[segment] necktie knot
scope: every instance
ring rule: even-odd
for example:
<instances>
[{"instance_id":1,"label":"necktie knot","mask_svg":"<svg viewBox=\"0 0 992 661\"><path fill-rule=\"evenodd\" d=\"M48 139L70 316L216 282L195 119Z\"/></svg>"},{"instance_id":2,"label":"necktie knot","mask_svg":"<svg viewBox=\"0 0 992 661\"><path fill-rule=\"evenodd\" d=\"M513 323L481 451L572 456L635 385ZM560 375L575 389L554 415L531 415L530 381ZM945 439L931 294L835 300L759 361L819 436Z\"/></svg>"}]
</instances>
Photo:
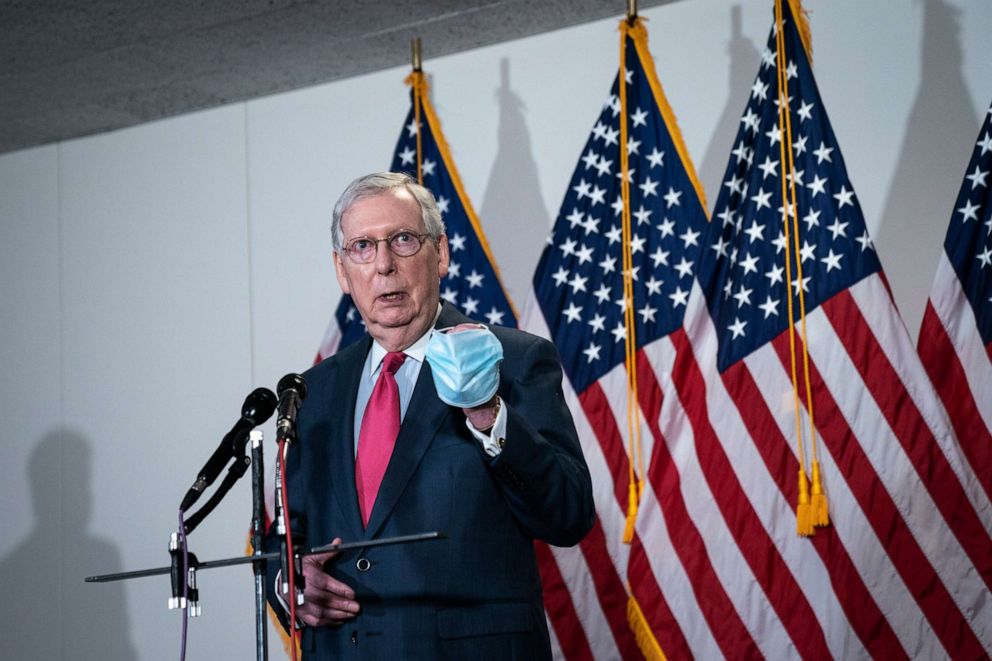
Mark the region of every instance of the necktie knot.
<instances>
[{"instance_id":1,"label":"necktie knot","mask_svg":"<svg viewBox=\"0 0 992 661\"><path fill-rule=\"evenodd\" d=\"M390 374L395 374L399 369L406 357L406 354L402 352L388 352L383 359L382 372Z\"/></svg>"}]
</instances>

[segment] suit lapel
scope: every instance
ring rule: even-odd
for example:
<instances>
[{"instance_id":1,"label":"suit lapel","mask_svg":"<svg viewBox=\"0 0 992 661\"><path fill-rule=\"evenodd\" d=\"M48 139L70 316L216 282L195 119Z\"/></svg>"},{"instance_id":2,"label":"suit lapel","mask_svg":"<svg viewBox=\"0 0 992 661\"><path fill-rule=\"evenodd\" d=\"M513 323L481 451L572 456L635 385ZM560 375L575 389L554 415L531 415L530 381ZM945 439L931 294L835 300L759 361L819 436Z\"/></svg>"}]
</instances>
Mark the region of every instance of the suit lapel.
<instances>
[{"instance_id":1,"label":"suit lapel","mask_svg":"<svg viewBox=\"0 0 992 661\"><path fill-rule=\"evenodd\" d=\"M396 504L419 465L423 456L449 412L449 407L437 398L429 365L424 361L392 455L374 504L366 533L368 538L374 537ZM410 531L411 534L422 531Z\"/></svg>"},{"instance_id":2,"label":"suit lapel","mask_svg":"<svg viewBox=\"0 0 992 661\"><path fill-rule=\"evenodd\" d=\"M424 361L391 458L375 501L366 532L368 538L374 537L396 504L419 465L424 454L452 409L438 398L431 373L430 365ZM443 328L472 321L445 302L434 328ZM412 534L423 531L408 531ZM354 488L354 476L351 482Z\"/></svg>"},{"instance_id":3,"label":"suit lapel","mask_svg":"<svg viewBox=\"0 0 992 661\"><path fill-rule=\"evenodd\" d=\"M349 355L343 357L338 375L341 391L332 386L331 392L340 392L341 396L340 401L327 404L340 412L332 422L332 440L329 445L331 471L327 477L331 484L349 530L334 533L345 539L357 539L365 535L358 506L355 476L355 445L354 430L355 404L366 356L371 345L371 339L367 337L348 348Z\"/></svg>"},{"instance_id":4,"label":"suit lapel","mask_svg":"<svg viewBox=\"0 0 992 661\"><path fill-rule=\"evenodd\" d=\"M474 320L464 315L456 308L445 302L442 305L442 310L434 327L442 329L454 326L463 323L476 323Z\"/></svg>"}]
</instances>

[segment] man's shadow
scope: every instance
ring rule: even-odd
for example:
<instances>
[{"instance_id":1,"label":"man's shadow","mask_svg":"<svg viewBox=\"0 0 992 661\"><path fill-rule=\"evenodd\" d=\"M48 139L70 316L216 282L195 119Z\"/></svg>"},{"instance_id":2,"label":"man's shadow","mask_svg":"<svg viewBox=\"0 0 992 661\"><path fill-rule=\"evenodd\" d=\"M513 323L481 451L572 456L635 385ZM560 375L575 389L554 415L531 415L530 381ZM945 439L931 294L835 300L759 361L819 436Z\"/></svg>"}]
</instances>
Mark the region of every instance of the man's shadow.
<instances>
[{"instance_id":1,"label":"man's shadow","mask_svg":"<svg viewBox=\"0 0 992 661\"><path fill-rule=\"evenodd\" d=\"M499 105L498 148L480 211L480 216L504 285L518 313L522 313L531 289L531 278L545 244L544 239L550 232L550 221L541 194L536 161L533 156L530 135L526 122L524 103L510 87L509 61L505 58L500 61L501 84L495 93Z\"/></svg>"},{"instance_id":2,"label":"man's shadow","mask_svg":"<svg viewBox=\"0 0 992 661\"><path fill-rule=\"evenodd\" d=\"M974 112L972 99L962 74L960 11L945 0L921 0L924 13L920 84L909 116L897 166L883 210L875 242L889 281L895 288L900 310L912 337L917 335L947 229L980 123Z\"/></svg>"},{"instance_id":3,"label":"man's shadow","mask_svg":"<svg viewBox=\"0 0 992 661\"><path fill-rule=\"evenodd\" d=\"M122 583L97 585L84 583L84 578L99 571L106 573L121 571L120 554L114 545L89 533L92 504L92 451L90 443L79 433L69 430L55 430L43 437L31 454L29 465L34 524L28 536L0 562L0 575L6 595L0 607L3 630L0 640L0 659L99 659L103 661L129 661L137 658L137 651L131 640Z\"/></svg>"}]
</instances>

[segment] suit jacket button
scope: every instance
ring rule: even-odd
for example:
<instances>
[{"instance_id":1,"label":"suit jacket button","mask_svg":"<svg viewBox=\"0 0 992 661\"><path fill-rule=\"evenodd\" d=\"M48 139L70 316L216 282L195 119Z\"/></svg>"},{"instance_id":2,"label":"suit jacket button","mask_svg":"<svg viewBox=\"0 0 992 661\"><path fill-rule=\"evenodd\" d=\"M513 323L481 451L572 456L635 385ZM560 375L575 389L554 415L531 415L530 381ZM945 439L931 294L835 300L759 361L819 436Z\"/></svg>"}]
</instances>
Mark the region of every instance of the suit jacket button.
<instances>
[{"instance_id":1,"label":"suit jacket button","mask_svg":"<svg viewBox=\"0 0 992 661\"><path fill-rule=\"evenodd\" d=\"M371 563L368 558L364 557L360 557L356 562L356 567L359 571L364 572L369 571L371 567Z\"/></svg>"}]
</instances>

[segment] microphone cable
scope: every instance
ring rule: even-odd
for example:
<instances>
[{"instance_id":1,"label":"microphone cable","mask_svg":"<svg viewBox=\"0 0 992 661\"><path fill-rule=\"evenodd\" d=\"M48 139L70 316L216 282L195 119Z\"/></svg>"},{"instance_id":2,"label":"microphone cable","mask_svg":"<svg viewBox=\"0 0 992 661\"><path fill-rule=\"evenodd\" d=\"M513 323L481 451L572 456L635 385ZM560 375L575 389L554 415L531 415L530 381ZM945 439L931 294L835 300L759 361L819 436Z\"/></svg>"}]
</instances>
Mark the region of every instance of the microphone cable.
<instances>
[{"instance_id":1,"label":"microphone cable","mask_svg":"<svg viewBox=\"0 0 992 661\"><path fill-rule=\"evenodd\" d=\"M284 438L279 441L278 451L279 462L281 466L279 471L280 475L282 498L282 510L285 527L285 535L289 568L289 593L291 648L292 661L297 661L297 650L300 643L300 632L297 627L296 608L297 601L295 580L296 570L296 562L294 553L290 511L288 504L288 497L285 459L288 447Z\"/></svg>"}]
</instances>

